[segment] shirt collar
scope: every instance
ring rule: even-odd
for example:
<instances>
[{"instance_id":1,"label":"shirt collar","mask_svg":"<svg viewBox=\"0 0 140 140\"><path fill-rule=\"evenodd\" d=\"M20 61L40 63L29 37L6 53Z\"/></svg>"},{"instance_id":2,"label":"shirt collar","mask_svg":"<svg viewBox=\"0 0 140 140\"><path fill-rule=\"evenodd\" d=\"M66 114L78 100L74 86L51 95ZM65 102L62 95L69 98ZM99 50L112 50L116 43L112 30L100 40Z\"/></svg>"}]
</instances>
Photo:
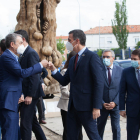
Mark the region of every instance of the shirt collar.
<instances>
[{"instance_id":1,"label":"shirt collar","mask_svg":"<svg viewBox=\"0 0 140 140\"><path fill-rule=\"evenodd\" d=\"M81 56L82 54L86 49L86 47L85 47L77 53L79 54L77 55Z\"/></svg>"},{"instance_id":2,"label":"shirt collar","mask_svg":"<svg viewBox=\"0 0 140 140\"><path fill-rule=\"evenodd\" d=\"M17 60L18 60L18 56L13 53L13 52L8 49L7 49L16 59Z\"/></svg>"},{"instance_id":3,"label":"shirt collar","mask_svg":"<svg viewBox=\"0 0 140 140\"><path fill-rule=\"evenodd\" d=\"M140 69L135 68L135 72L139 72L138 71L140 72Z\"/></svg>"}]
</instances>

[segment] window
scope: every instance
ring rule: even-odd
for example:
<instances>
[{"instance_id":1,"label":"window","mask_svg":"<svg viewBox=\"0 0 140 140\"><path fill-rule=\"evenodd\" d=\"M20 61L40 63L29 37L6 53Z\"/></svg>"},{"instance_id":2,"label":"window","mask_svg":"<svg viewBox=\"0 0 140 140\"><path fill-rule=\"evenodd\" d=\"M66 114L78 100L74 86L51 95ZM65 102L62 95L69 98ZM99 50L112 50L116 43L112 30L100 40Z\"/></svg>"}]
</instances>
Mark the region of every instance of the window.
<instances>
[{"instance_id":1,"label":"window","mask_svg":"<svg viewBox=\"0 0 140 140\"><path fill-rule=\"evenodd\" d=\"M111 37L107 37L107 44L112 44L112 38Z\"/></svg>"},{"instance_id":2,"label":"window","mask_svg":"<svg viewBox=\"0 0 140 140\"><path fill-rule=\"evenodd\" d=\"M136 45L139 41L139 37L135 37L135 43Z\"/></svg>"}]
</instances>

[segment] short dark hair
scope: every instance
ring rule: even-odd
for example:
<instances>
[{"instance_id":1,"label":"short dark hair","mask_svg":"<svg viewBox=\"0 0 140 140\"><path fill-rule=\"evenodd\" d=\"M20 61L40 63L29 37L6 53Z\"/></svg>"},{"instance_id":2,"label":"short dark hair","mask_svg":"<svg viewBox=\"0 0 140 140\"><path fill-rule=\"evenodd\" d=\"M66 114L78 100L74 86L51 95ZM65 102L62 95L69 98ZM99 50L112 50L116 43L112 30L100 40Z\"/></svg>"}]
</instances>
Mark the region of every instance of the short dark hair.
<instances>
[{"instance_id":1,"label":"short dark hair","mask_svg":"<svg viewBox=\"0 0 140 140\"><path fill-rule=\"evenodd\" d=\"M25 38L26 42L29 43L29 39L28 34L25 30L20 30L13 32L21 35L22 35L23 38Z\"/></svg>"},{"instance_id":2,"label":"short dark hair","mask_svg":"<svg viewBox=\"0 0 140 140\"><path fill-rule=\"evenodd\" d=\"M77 30L73 30L69 32L69 34L73 34L73 38L74 40L79 39L80 40L80 44L84 46L85 46L86 40L86 36L84 32L82 30L76 29Z\"/></svg>"},{"instance_id":3,"label":"short dark hair","mask_svg":"<svg viewBox=\"0 0 140 140\"><path fill-rule=\"evenodd\" d=\"M2 39L0 43L0 47L3 53L6 49L5 40L5 39Z\"/></svg>"},{"instance_id":4,"label":"short dark hair","mask_svg":"<svg viewBox=\"0 0 140 140\"><path fill-rule=\"evenodd\" d=\"M11 46L11 42L17 43L16 42L16 40L19 35L22 39L22 35L16 34L17 33L12 33L10 34L9 34L6 36L5 41L6 48L10 48Z\"/></svg>"},{"instance_id":5,"label":"short dark hair","mask_svg":"<svg viewBox=\"0 0 140 140\"><path fill-rule=\"evenodd\" d=\"M132 54L134 55L138 55L139 59L140 57L140 49L137 49L133 51Z\"/></svg>"}]
</instances>

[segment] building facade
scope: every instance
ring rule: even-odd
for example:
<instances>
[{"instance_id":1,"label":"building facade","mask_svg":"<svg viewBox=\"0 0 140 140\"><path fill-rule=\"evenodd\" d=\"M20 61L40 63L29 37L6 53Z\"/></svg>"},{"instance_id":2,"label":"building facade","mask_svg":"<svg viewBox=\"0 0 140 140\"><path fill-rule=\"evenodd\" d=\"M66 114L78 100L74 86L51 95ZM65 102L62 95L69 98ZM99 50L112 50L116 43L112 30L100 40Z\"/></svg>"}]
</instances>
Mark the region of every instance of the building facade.
<instances>
[{"instance_id":1,"label":"building facade","mask_svg":"<svg viewBox=\"0 0 140 140\"><path fill-rule=\"evenodd\" d=\"M105 26L103 27L96 27L91 29L87 31L85 31L86 36L87 38L86 45L89 49L93 51L99 49L104 49L119 48L118 44L114 35L112 32L112 26ZM140 42L140 25L128 25L127 28L129 32L127 44L128 49L130 47L132 50L136 45L139 40Z\"/></svg>"}]
</instances>

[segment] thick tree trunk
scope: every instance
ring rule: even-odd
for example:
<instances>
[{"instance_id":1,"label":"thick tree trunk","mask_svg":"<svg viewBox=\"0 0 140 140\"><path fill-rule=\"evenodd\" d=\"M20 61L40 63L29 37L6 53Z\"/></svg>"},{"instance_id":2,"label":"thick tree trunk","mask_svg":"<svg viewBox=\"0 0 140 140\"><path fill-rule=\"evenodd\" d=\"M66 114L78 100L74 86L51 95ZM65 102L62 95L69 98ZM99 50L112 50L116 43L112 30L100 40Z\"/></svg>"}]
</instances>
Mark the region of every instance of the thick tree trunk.
<instances>
[{"instance_id":1,"label":"thick tree trunk","mask_svg":"<svg viewBox=\"0 0 140 140\"><path fill-rule=\"evenodd\" d=\"M18 30L22 29L27 31L29 36L29 45L38 53L41 60L43 59L47 59L48 61L52 61L54 65L58 68L61 65L62 61L62 57L60 53L60 52L57 51L56 38L56 30L57 26L56 21L56 16L55 12L57 5L60 1L61 0L20 0L20 10L17 16L17 20L18 24L16 26L16 30ZM47 86L45 93L50 93L52 94L60 92L59 84L51 77L51 72L49 69L48 72L49 73L47 77L44 81Z\"/></svg>"}]
</instances>

